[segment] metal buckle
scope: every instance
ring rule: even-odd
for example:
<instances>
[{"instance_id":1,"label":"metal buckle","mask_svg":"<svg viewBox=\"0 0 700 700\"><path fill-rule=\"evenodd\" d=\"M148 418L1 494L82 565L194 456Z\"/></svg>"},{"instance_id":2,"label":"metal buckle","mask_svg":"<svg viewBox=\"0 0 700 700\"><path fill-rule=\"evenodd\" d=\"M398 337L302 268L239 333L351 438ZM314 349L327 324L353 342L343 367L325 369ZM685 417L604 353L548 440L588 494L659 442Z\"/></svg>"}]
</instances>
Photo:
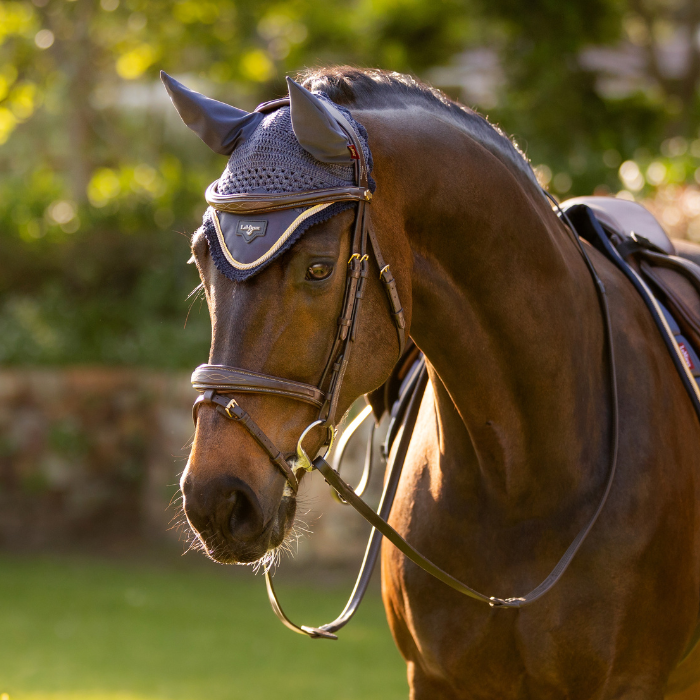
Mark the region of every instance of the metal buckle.
<instances>
[{"instance_id":1,"label":"metal buckle","mask_svg":"<svg viewBox=\"0 0 700 700\"><path fill-rule=\"evenodd\" d=\"M349 259L348 262L349 265L354 259L357 259L361 263L368 260L369 256L370 255L366 254L362 256L361 257L359 253L353 253Z\"/></svg>"},{"instance_id":2,"label":"metal buckle","mask_svg":"<svg viewBox=\"0 0 700 700\"><path fill-rule=\"evenodd\" d=\"M326 424L324 420L316 420L307 426L299 437L296 450L298 461L295 467L302 468L307 471L312 471L313 468L312 461L304 449L302 443L307 434L315 427ZM325 453L323 457L325 461L332 448L335 437L337 431L332 426L328 426L328 445Z\"/></svg>"},{"instance_id":3,"label":"metal buckle","mask_svg":"<svg viewBox=\"0 0 700 700\"><path fill-rule=\"evenodd\" d=\"M237 420L237 417L234 415L232 415L230 410L232 407L239 406L236 401L235 399L231 399L228 404L224 407L224 410L229 418L233 420Z\"/></svg>"}]
</instances>

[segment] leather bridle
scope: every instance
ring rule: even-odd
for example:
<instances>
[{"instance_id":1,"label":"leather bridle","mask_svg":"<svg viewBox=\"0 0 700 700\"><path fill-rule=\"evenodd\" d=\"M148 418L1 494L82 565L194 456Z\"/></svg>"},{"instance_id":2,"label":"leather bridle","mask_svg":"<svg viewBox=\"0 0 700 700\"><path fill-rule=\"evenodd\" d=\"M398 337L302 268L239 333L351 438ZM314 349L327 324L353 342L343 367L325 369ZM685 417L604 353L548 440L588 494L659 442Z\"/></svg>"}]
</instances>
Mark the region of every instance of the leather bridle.
<instances>
[{"instance_id":1,"label":"leather bridle","mask_svg":"<svg viewBox=\"0 0 700 700\"><path fill-rule=\"evenodd\" d=\"M619 437L619 415L615 358L610 313L605 289L568 217L545 190L568 227L594 282L601 308L609 363L611 410L611 439L610 466L603 494L596 509L544 581L525 596L505 598L484 595L453 577L418 552L387 523L422 396L428 380L424 357L416 362L408 385L394 408L393 419L402 419L388 466L384 492L377 514L370 508L325 460L333 444L338 399L356 335L360 308L369 271L369 249L373 253L390 306L390 313L398 334L400 360L406 344L404 315L393 276L383 257L369 219L369 204L372 198L366 161L357 135L341 111L329 104L325 104L349 137L355 159L355 186L287 194L219 194L214 183L207 189L206 200L214 209L235 213L262 213L328 202L358 201L353 228L351 255L348 261L345 293L335 341L320 380L317 386L223 365L200 365L192 375L192 384L201 394L193 405L193 418L196 426L198 410L205 403L213 404L221 415L242 425L269 456L270 460L284 475L293 493L298 491L298 476L280 451L235 399L221 396L232 393L252 393L284 396L319 407L318 417L304 429L297 442L296 472L318 470L343 501L351 506L373 526L363 564L350 600L337 620L320 627L298 626L287 618L276 597L269 571L265 572L268 594L274 612L289 629L313 638L338 639L333 633L345 625L357 609L367 587L378 554L382 536L386 537L414 563L458 592L496 608L522 608L540 598L558 582L600 515L609 495L616 471ZM304 438L316 427L326 427L325 454L312 460L303 447ZM262 104L255 111L269 111L289 104L289 98Z\"/></svg>"},{"instance_id":2,"label":"leather bridle","mask_svg":"<svg viewBox=\"0 0 700 700\"><path fill-rule=\"evenodd\" d=\"M302 444L305 437L315 427L326 427L325 444L327 454L334 440L337 408L341 388L356 336L360 309L369 272L369 250L374 256L389 303L391 316L397 332L399 344L398 359L403 353L405 345L405 318L393 275L381 252L376 236L370 224L369 205L372 197L366 160L359 137L343 113L332 105L326 105L347 135L354 164L355 186L284 194L218 194L216 181L206 191L207 202L216 210L236 213L257 214L324 203L356 201L357 205L353 227L351 253L347 266L345 293L335 339L320 380L317 386L223 365L200 365L192 375L192 384L201 394L193 405L193 419L196 425L199 408L206 403L213 404L221 415L242 425L269 456L270 460L284 475L293 493L298 491L298 476L280 451L249 414L235 399L222 396L231 393L255 393L282 396L311 404L319 408L318 417L302 432L297 444L296 469L312 470L312 465L306 457ZM255 111L270 111L289 104L289 98L262 104Z\"/></svg>"}]
</instances>

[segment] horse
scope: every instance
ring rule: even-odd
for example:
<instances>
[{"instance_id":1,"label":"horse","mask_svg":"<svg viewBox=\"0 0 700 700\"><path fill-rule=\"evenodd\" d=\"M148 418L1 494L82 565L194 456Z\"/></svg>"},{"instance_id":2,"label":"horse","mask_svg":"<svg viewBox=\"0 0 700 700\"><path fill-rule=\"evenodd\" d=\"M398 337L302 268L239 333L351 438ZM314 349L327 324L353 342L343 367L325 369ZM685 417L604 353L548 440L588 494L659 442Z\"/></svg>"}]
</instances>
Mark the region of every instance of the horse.
<instances>
[{"instance_id":1,"label":"horse","mask_svg":"<svg viewBox=\"0 0 700 700\"><path fill-rule=\"evenodd\" d=\"M376 186L369 209L370 225L393 272L408 334L425 355L428 378L389 523L417 549L452 575L496 596L518 595L536 586L550 571L598 505L609 474L613 438L611 374L604 323L595 284L570 233L543 194L527 160L510 139L481 116L411 77L383 71L338 67L302 73L301 86L347 110L366 129ZM603 512L559 583L537 602L518 610L490 607L460 594L424 572L389 544L381 551L382 594L392 635L406 662L412 700L500 699L645 700L700 697L700 652L695 651L679 665L695 629L700 608L700 425L658 332L638 294L615 266L586 244L591 261L604 286L611 314L620 420L617 471ZM346 288L345 263L350 254L354 209L348 208L315 225L259 273L244 280L228 279L217 266L210 241L201 229L192 238L192 251L205 292L212 323L210 365L228 365L312 385L319 383L332 348ZM200 405L191 454L181 480L185 514L208 556L221 563L250 563L268 558L292 531L296 505L294 489L251 433L205 403ZM337 402L337 416L388 379L401 352L375 261L370 259L361 315ZM316 416L315 408L278 394L232 394L292 465L297 438ZM309 454L325 445L322 429L305 438ZM238 110L249 134L258 122ZM198 115L200 134L211 146L211 135Z\"/></svg>"}]
</instances>

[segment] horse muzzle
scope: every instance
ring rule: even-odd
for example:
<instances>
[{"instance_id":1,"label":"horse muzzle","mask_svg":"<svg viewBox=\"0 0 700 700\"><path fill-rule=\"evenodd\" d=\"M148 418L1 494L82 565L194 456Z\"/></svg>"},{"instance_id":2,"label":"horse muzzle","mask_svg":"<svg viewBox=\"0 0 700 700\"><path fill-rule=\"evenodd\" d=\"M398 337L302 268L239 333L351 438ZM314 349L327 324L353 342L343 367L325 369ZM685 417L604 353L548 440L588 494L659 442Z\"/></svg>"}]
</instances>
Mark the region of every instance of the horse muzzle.
<instances>
[{"instance_id":1,"label":"horse muzzle","mask_svg":"<svg viewBox=\"0 0 700 700\"><path fill-rule=\"evenodd\" d=\"M277 507L265 507L250 486L240 478L225 473L208 478L197 476L188 468L181 482L184 511L190 525L202 544L208 556L217 562L230 564L255 562L282 543L293 522L296 510L296 499L285 490L277 502Z\"/></svg>"}]
</instances>

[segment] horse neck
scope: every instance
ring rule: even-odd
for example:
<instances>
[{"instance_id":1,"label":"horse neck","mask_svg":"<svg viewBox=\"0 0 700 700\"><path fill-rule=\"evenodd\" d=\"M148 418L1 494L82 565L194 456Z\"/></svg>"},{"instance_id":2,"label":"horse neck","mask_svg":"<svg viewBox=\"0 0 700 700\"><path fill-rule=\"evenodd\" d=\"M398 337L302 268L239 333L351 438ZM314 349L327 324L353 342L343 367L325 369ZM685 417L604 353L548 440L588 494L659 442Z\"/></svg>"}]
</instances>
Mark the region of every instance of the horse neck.
<instances>
[{"instance_id":1,"label":"horse neck","mask_svg":"<svg viewBox=\"0 0 700 700\"><path fill-rule=\"evenodd\" d=\"M431 148L430 168L419 168L406 225L413 255L411 335L428 358L433 380L440 452L439 478L496 498L513 514L519 511L526 517L547 511L564 494L573 497L590 489L592 468L605 461L606 428L591 436L591 428L608 415L602 320L593 282L574 243L539 190L470 138L453 139L443 155Z\"/></svg>"}]
</instances>

